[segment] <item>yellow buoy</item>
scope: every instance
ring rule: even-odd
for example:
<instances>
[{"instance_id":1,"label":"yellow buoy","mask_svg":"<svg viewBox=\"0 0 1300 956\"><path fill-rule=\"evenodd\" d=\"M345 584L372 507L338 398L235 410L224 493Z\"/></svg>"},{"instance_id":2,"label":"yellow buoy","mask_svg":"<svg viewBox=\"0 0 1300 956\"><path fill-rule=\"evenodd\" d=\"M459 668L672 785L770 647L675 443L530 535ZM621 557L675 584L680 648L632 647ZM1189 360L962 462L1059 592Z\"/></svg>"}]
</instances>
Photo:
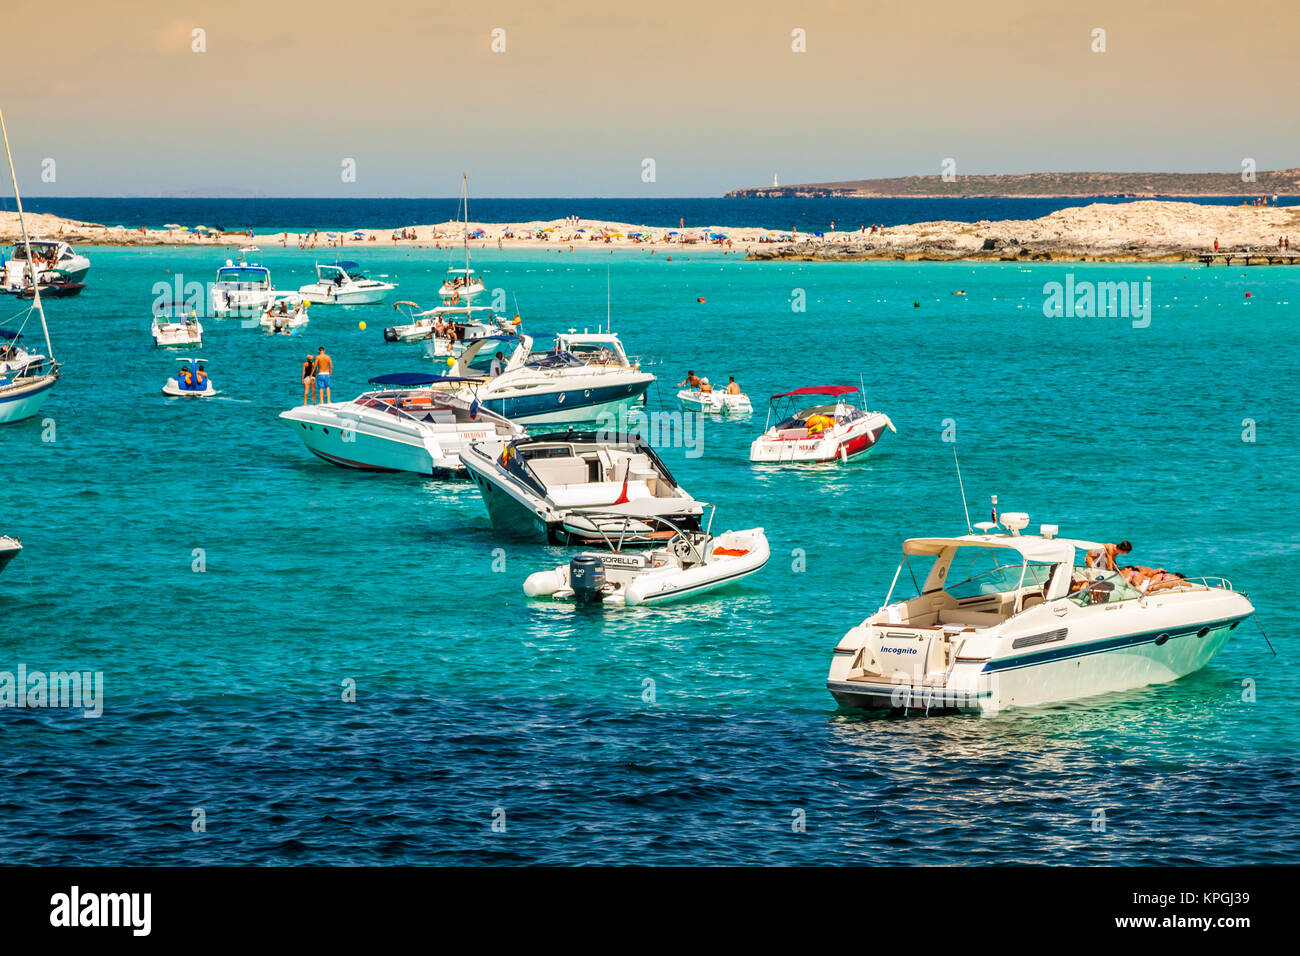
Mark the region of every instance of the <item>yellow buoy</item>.
<instances>
[{"instance_id":1,"label":"yellow buoy","mask_svg":"<svg viewBox=\"0 0 1300 956\"><path fill-rule=\"evenodd\" d=\"M448 367L454 366L455 360L453 356L448 356L447 363Z\"/></svg>"},{"instance_id":2,"label":"yellow buoy","mask_svg":"<svg viewBox=\"0 0 1300 956\"><path fill-rule=\"evenodd\" d=\"M366 329L366 325L365 321L359 321L358 326L360 330L364 330Z\"/></svg>"}]
</instances>

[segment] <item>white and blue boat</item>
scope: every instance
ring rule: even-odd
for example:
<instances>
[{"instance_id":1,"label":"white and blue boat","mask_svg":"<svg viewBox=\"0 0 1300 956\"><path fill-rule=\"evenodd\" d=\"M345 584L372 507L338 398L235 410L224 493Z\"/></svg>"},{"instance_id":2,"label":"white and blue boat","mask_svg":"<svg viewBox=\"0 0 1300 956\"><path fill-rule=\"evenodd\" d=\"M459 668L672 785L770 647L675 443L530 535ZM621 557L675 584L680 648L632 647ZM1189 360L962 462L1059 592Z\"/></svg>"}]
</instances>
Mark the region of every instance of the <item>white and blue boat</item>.
<instances>
[{"instance_id":1,"label":"white and blue boat","mask_svg":"<svg viewBox=\"0 0 1300 956\"><path fill-rule=\"evenodd\" d=\"M449 377L469 380L469 384L456 387L459 394L504 417L522 424L573 424L617 420L641 402L654 377L628 358L616 334L568 332L556 336L554 347L546 352L534 352L532 338L525 335L501 335L482 338L470 344L448 371Z\"/></svg>"}]
</instances>

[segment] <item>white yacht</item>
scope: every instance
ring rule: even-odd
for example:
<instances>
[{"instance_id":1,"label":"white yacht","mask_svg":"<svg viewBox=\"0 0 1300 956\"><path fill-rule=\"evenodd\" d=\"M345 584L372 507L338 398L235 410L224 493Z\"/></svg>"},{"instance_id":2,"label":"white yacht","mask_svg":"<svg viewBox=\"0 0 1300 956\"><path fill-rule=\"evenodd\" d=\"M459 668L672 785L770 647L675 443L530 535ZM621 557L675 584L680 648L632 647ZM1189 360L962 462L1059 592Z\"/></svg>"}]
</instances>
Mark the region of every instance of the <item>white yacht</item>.
<instances>
[{"instance_id":1,"label":"white yacht","mask_svg":"<svg viewBox=\"0 0 1300 956\"><path fill-rule=\"evenodd\" d=\"M257 264L235 263L228 259L226 264L219 268L215 279L210 288L211 313L215 317L239 316L251 318L259 315L277 298L268 268Z\"/></svg>"},{"instance_id":2,"label":"white yacht","mask_svg":"<svg viewBox=\"0 0 1300 956\"><path fill-rule=\"evenodd\" d=\"M299 295L310 303L349 305L375 304L382 302L388 293L396 288L395 284L368 278L355 261L340 261L333 264L316 264L317 282L300 288Z\"/></svg>"},{"instance_id":3,"label":"white yacht","mask_svg":"<svg viewBox=\"0 0 1300 956\"><path fill-rule=\"evenodd\" d=\"M20 539L8 535L0 536L0 572L13 560L20 554L23 548Z\"/></svg>"},{"instance_id":4,"label":"white yacht","mask_svg":"<svg viewBox=\"0 0 1300 956\"><path fill-rule=\"evenodd\" d=\"M610 333L568 333L555 336L555 346L548 352L533 352L530 336L499 335L480 339L468 345L447 373L450 377L469 380L468 384L457 386L458 393L516 422L527 424L596 422L618 417L639 403L655 377L628 358L617 335ZM492 375L494 365L500 367L499 374Z\"/></svg>"},{"instance_id":5,"label":"white yacht","mask_svg":"<svg viewBox=\"0 0 1300 956\"><path fill-rule=\"evenodd\" d=\"M881 609L845 635L835 648L828 677L829 691L843 707L962 711L984 713L1131 689L1176 680L1205 666L1255 608L1223 578L1191 578L1161 570L1093 567L1105 546L1096 542L1057 537L1057 527L1044 524L1037 535L1020 534L1030 521L1026 513L1004 514L999 528L995 519L966 535L909 539L903 543L902 559Z\"/></svg>"},{"instance_id":6,"label":"white yacht","mask_svg":"<svg viewBox=\"0 0 1300 956\"><path fill-rule=\"evenodd\" d=\"M371 378L370 385L381 386L350 401L304 405L281 413L279 417L294 429L310 451L325 460L342 466L371 471L407 471L425 475L463 475L460 453L471 442L493 440L505 441L523 435L523 429L491 412L428 386L445 380L423 373L397 373Z\"/></svg>"},{"instance_id":7,"label":"white yacht","mask_svg":"<svg viewBox=\"0 0 1300 956\"><path fill-rule=\"evenodd\" d=\"M27 316L34 312L39 316L46 351L40 363L25 361L0 373L0 425L35 417L59 380L61 367L55 360L42 301L39 277L40 266L35 257L29 262L23 254L20 266L14 273L18 289L22 289L24 285L23 269L31 280L32 304ZM0 110L0 134L2 134L14 189L22 241L15 249L15 255L28 249L36 250L38 246L31 241L26 228L26 222L2 110ZM6 266L6 283L11 273L12 262ZM16 346L16 333L14 338L7 339L11 346Z\"/></svg>"},{"instance_id":8,"label":"white yacht","mask_svg":"<svg viewBox=\"0 0 1300 956\"><path fill-rule=\"evenodd\" d=\"M4 277L4 289L10 292L22 292L31 275L27 253L29 247L32 253L30 265L35 265L36 283L58 282L71 284L80 283L90 269L90 262L88 258L78 253L65 241L33 238L15 243L5 264Z\"/></svg>"},{"instance_id":9,"label":"white yacht","mask_svg":"<svg viewBox=\"0 0 1300 956\"><path fill-rule=\"evenodd\" d=\"M152 322L151 333L156 347L178 347L201 346L203 341L203 329L196 313L192 311L186 312L182 310L173 310L173 314L155 314Z\"/></svg>"},{"instance_id":10,"label":"white yacht","mask_svg":"<svg viewBox=\"0 0 1300 956\"><path fill-rule=\"evenodd\" d=\"M501 531L540 537L559 544L601 544L613 530L625 546L664 544L680 532L699 532L703 505L679 487L666 466L645 440L635 435L607 435L601 432L571 430L501 441L476 443L461 452L461 461L480 490L493 525Z\"/></svg>"}]
</instances>

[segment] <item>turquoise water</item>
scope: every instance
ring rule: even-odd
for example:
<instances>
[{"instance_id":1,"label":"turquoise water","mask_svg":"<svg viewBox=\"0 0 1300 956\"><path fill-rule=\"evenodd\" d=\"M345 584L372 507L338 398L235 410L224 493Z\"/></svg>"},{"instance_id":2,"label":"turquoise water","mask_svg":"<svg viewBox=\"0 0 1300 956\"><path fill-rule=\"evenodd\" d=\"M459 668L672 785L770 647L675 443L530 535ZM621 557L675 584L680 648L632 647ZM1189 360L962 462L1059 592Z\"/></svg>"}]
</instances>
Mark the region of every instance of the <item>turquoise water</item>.
<instances>
[{"instance_id":1,"label":"turquoise water","mask_svg":"<svg viewBox=\"0 0 1300 956\"><path fill-rule=\"evenodd\" d=\"M91 249L90 286L80 298L47 303L52 335L66 374L42 417L0 430L11 477L4 531L22 538L27 550L5 571L0 668L102 670L106 701L98 720L67 710L0 710L11 780L0 800L0 850L30 863L583 863L1296 862L1296 734L1286 688L1296 680L1291 589L1298 419L1296 333L1300 270L1107 265L749 263L722 253L475 251L490 288L505 287L531 331L594 327L605 318L607 280L614 327L660 378L649 408L673 408L674 384L691 368L717 382L732 373L754 398L803 384L858 383L898 426L866 458L843 467L755 469L746 454L764 419L705 424L701 456L668 446L661 453L686 489L718 506L718 527L765 526L774 558L743 585L695 603L616 613L525 601L522 579L566 559L562 550L497 536L471 483L349 472L314 459L275 415L300 400L300 360L321 344L335 357L335 398L357 394L372 374L427 367L410 347L382 342L391 307L314 308L305 333L288 339L209 319L202 354L222 397L204 404L165 399L159 392L174 363L147 334L155 281L209 281L227 254L177 249ZM824 685L831 647L884 597L903 537L965 529L946 421L953 420L973 521L986 517L988 496L1075 536L1133 540L1138 563L1227 577L1251 596L1279 657L1248 623L1207 669L1171 685L987 718L866 718L838 715ZM1044 318L1044 282L1151 280L1152 320ZM372 271L396 277L399 298L432 303L446 253L384 249L348 250ZM281 289L311 280L312 255L291 248L262 255ZM207 832L190 829L195 807L206 811Z\"/></svg>"}]
</instances>

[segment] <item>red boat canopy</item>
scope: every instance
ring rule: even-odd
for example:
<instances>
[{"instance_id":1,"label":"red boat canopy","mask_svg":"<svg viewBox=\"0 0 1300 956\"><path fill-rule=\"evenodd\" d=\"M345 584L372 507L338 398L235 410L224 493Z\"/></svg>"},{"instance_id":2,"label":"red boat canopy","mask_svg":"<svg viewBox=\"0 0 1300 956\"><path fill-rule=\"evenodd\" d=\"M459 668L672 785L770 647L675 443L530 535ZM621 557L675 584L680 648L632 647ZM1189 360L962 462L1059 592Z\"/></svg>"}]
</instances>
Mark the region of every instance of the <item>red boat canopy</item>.
<instances>
[{"instance_id":1,"label":"red boat canopy","mask_svg":"<svg viewBox=\"0 0 1300 956\"><path fill-rule=\"evenodd\" d=\"M772 399L783 397L799 395L827 395L836 396L858 392L859 388L851 386L808 386L772 396Z\"/></svg>"}]
</instances>

